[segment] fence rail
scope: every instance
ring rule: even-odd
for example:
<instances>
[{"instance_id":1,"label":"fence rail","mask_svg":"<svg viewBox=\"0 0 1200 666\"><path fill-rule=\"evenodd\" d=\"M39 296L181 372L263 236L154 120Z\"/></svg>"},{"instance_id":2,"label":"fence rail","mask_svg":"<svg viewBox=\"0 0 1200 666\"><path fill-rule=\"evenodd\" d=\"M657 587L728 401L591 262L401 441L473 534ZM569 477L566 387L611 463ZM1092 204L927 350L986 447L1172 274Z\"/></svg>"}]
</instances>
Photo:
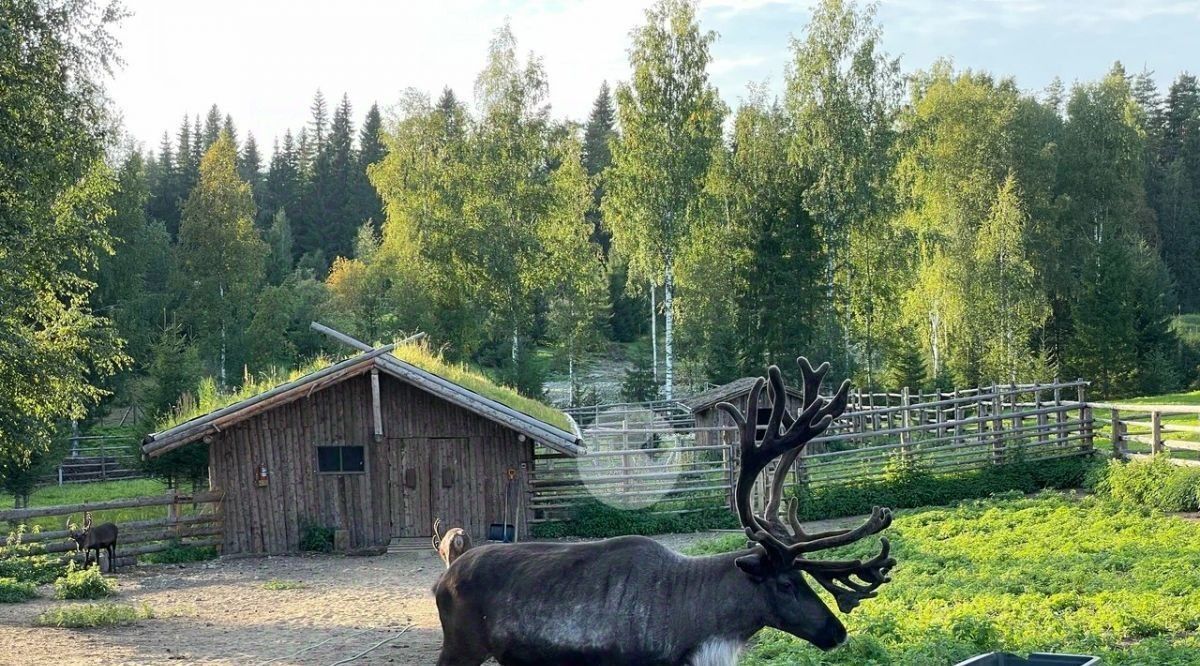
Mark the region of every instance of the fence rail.
<instances>
[{"instance_id":1,"label":"fence rail","mask_svg":"<svg viewBox=\"0 0 1200 666\"><path fill-rule=\"evenodd\" d=\"M852 392L848 410L820 437L812 440L792 467L790 485L812 487L880 479L898 470L942 473L975 470L1014 462L1048 460L1084 455L1093 452L1093 405L1086 401L1087 381L983 387L949 392L920 392L872 393ZM670 413L670 419L604 419L604 413L637 412L636 405L594 409L583 432L589 453L576 459L539 451L531 477L530 500L536 522L563 520L581 501L596 499L633 507L655 505L665 511L687 511L732 501L732 485L739 458L732 425L697 427L694 420L680 414L674 405L653 405L648 410ZM761 504L765 483L760 480L755 499Z\"/></svg>"},{"instance_id":2,"label":"fence rail","mask_svg":"<svg viewBox=\"0 0 1200 666\"><path fill-rule=\"evenodd\" d=\"M1174 464L1187 465L1200 465L1200 438L1188 437L1200 433L1200 405L1166 405L1094 402L1090 406L1097 414L1095 421L1108 425L1106 430L1114 456L1129 459L1134 459L1166 453L1174 454L1169 458Z\"/></svg>"},{"instance_id":3,"label":"fence rail","mask_svg":"<svg viewBox=\"0 0 1200 666\"><path fill-rule=\"evenodd\" d=\"M148 507L165 507L165 517L116 522L119 532L117 547L118 566L127 566L138 556L163 551L178 546L219 547L222 542L223 519L220 509L222 493L207 492L191 495L174 492L161 496L143 497L65 505L16 509L0 511L0 520L14 526L34 519L55 517L60 518L82 517L85 513ZM64 554L72 558L83 556L76 551L74 542L69 540L69 531L65 529L25 532L21 540L25 543L38 545L41 552L52 554ZM8 537L0 537L0 547L8 545Z\"/></svg>"}]
</instances>

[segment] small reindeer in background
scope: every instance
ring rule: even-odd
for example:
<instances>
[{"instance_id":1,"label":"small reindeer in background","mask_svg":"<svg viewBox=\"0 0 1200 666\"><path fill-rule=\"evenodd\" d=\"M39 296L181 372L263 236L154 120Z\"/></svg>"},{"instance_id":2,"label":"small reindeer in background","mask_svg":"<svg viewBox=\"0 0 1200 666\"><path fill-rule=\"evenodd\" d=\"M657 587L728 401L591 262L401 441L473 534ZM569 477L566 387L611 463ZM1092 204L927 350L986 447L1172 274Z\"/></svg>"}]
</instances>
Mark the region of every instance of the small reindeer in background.
<instances>
[{"instance_id":1,"label":"small reindeer in background","mask_svg":"<svg viewBox=\"0 0 1200 666\"><path fill-rule=\"evenodd\" d=\"M116 570L115 551L118 534L118 527L112 523L106 523L93 527L91 513L86 511L82 530L74 530L69 516L67 523L70 538L76 543L76 550L85 550L85 569L90 563L91 552L95 550L97 566L100 562L100 550L104 549L107 555L109 574Z\"/></svg>"},{"instance_id":2,"label":"small reindeer in background","mask_svg":"<svg viewBox=\"0 0 1200 666\"><path fill-rule=\"evenodd\" d=\"M463 528L450 528L444 534L440 531L440 518L434 521L432 544L447 568L460 556L472 547L471 538Z\"/></svg>"}]
</instances>

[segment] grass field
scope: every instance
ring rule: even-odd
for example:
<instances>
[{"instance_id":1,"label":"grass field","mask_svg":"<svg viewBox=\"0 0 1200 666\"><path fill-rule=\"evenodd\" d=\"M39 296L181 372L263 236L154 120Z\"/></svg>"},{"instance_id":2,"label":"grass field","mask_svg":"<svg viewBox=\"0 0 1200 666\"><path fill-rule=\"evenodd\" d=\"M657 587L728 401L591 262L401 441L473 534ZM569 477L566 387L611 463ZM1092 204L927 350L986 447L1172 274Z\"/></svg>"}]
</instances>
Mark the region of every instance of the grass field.
<instances>
[{"instance_id":1,"label":"grass field","mask_svg":"<svg viewBox=\"0 0 1200 666\"><path fill-rule=\"evenodd\" d=\"M1200 405L1200 391L1193 391L1141 397L1117 401L1121 403L1152 405L1186 405L1193 406ZM1161 419L1163 424L1179 424L1191 426L1200 426L1200 414L1164 414ZM1135 435L1148 435L1151 431L1148 414L1144 414L1145 418L1130 424L1128 432ZM1200 442L1200 432L1164 432L1163 437L1167 439ZM1145 443L1132 441L1127 444L1130 451L1141 453L1149 452L1150 446ZM1178 458L1200 459L1200 452L1187 450L1178 450L1171 453ZM1103 440L1097 446L1108 446L1111 428L1105 425L1096 432ZM1100 418L1108 418L1108 413L1102 410L1095 415ZM1133 413L1125 413L1122 418L1133 416Z\"/></svg>"},{"instance_id":2,"label":"grass field","mask_svg":"<svg viewBox=\"0 0 1200 666\"><path fill-rule=\"evenodd\" d=\"M902 512L888 532L898 564L878 598L868 600L845 619L852 638L845 647L827 654L774 630L763 631L742 664L918 666L953 663L990 650L1066 652L1099 655L1106 666L1193 666L1200 663L1200 580L1200 524L1179 518L1126 510L1099 499L1048 494L1034 498L997 499L967 503L957 507ZM735 536L701 545L698 552L715 552L742 547L745 537ZM831 559L872 554L878 544L861 542L853 550L823 554Z\"/></svg>"},{"instance_id":3,"label":"grass field","mask_svg":"<svg viewBox=\"0 0 1200 666\"><path fill-rule=\"evenodd\" d=\"M29 498L29 507L64 505L161 495L168 491L166 484L161 481L152 479L129 479L104 482L45 486L36 490ZM99 511L93 513L94 523L111 522L121 523L166 517L166 506L151 506ZM65 520L57 517L31 519L25 523L30 527L37 526L45 531L63 529ZM0 494L0 507L9 508L13 507L13 499L10 495ZM83 515L76 515L73 522L82 523ZM191 505L185 505L183 514L188 514Z\"/></svg>"}]
</instances>

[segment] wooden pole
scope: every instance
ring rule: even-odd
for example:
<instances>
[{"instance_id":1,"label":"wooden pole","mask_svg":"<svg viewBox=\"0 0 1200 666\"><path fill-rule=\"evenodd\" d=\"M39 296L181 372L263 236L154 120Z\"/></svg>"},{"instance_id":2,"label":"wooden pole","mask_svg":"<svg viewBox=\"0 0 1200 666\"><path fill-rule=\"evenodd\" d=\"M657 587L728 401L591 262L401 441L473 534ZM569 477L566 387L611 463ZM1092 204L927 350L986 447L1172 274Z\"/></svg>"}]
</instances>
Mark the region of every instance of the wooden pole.
<instances>
[{"instance_id":1,"label":"wooden pole","mask_svg":"<svg viewBox=\"0 0 1200 666\"><path fill-rule=\"evenodd\" d=\"M1111 440L1114 457L1123 458L1125 454L1122 438L1123 423L1120 420L1120 414L1118 409L1114 408L1110 410L1111 424Z\"/></svg>"},{"instance_id":2,"label":"wooden pole","mask_svg":"<svg viewBox=\"0 0 1200 666\"><path fill-rule=\"evenodd\" d=\"M1151 453L1157 455L1163 451L1161 419L1161 412L1157 411L1151 411Z\"/></svg>"},{"instance_id":3,"label":"wooden pole","mask_svg":"<svg viewBox=\"0 0 1200 666\"><path fill-rule=\"evenodd\" d=\"M1080 419L1084 424L1081 428L1084 435L1084 448L1090 451L1094 449L1094 423L1092 413L1086 399L1086 384L1080 379L1077 388L1077 399L1080 406Z\"/></svg>"}]
</instances>

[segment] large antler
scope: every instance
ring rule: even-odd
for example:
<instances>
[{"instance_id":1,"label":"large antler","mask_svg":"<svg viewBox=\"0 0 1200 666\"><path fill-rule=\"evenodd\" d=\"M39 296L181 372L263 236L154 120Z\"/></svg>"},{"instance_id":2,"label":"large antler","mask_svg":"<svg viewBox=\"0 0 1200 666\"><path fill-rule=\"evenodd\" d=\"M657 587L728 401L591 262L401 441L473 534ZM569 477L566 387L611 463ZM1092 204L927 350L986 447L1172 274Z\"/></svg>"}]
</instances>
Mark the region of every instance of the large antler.
<instances>
[{"instance_id":1,"label":"large antler","mask_svg":"<svg viewBox=\"0 0 1200 666\"><path fill-rule=\"evenodd\" d=\"M735 498L739 517L748 537L775 567L796 567L808 572L837 599L839 608L846 612L857 606L862 599L874 596L877 588L889 580L886 574L896 561L888 556L890 546L884 537L879 555L867 561L816 561L803 558L803 554L848 544L879 532L891 524L892 516L890 509L875 507L870 518L857 528L809 534L802 529L797 516L798 503L790 502L787 516L790 532L779 518L779 508L788 471L807 443L822 433L846 408L849 382L845 380L831 399L819 398L819 388L829 369L828 362L815 369L802 356L797 361L804 383L802 406L794 419L787 409L787 392L778 366L769 367L771 414L761 444L756 444L758 403L765 383L760 377L749 395L748 412L754 420L750 421L732 404L722 403L717 406L730 415L740 428L741 465L735 489ZM751 488L759 475L777 456L780 460L773 476L763 519L754 515L750 501Z\"/></svg>"}]
</instances>

